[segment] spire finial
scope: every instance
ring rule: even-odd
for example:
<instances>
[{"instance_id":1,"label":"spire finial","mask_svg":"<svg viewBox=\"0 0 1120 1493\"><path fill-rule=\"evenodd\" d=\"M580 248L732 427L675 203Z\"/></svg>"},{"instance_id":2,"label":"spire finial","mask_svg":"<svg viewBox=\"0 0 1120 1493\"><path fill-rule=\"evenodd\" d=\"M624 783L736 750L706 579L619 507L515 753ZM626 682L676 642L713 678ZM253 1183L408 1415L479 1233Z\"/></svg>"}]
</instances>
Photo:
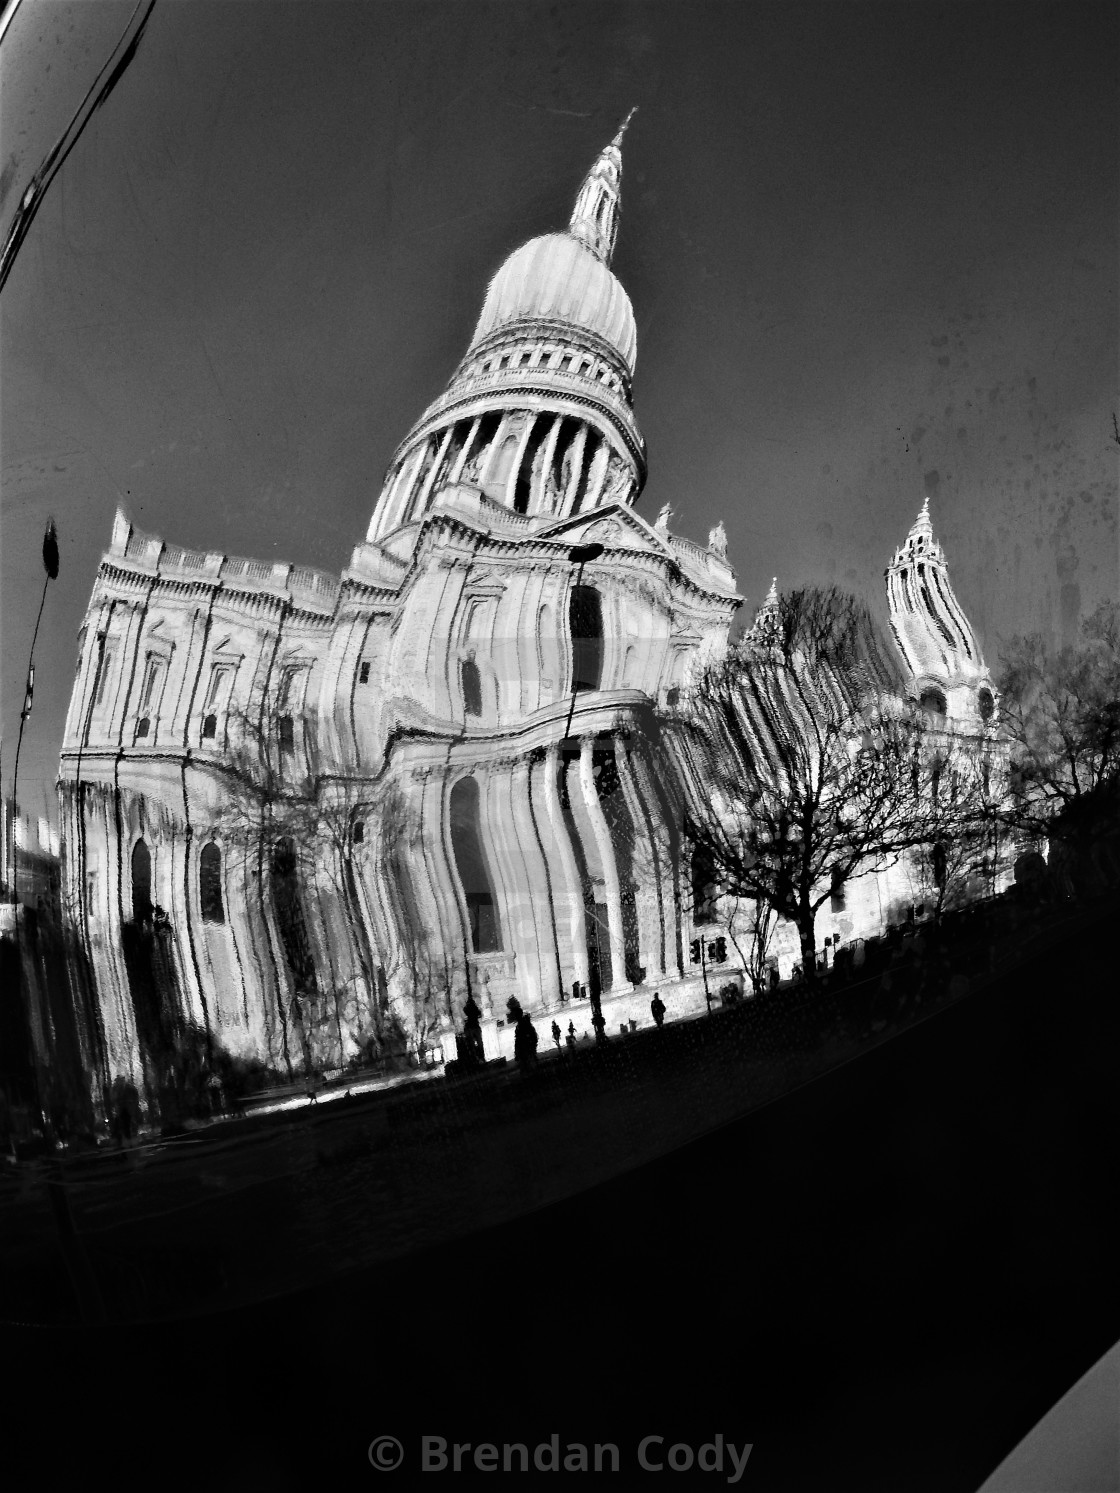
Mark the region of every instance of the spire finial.
<instances>
[{"instance_id":1,"label":"spire finial","mask_svg":"<svg viewBox=\"0 0 1120 1493\"><path fill-rule=\"evenodd\" d=\"M923 534L932 538L932 526L929 508L929 496L927 492L924 497L921 509L911 529L911 536Z\"/></svg>"},{"instance_id":2,"label":"spire finial","mask_svg":"<svg viewBox=\"0 0 1120 1493\"><path fill-rule=\"evenodd\" d=\"M620 191L622 138L636 110L636 105L627 115L614 138L599 154L581 186L569 224L569 232L583 243L605 265L610 266L617 231Z\"/></svg>"},{"instance_id":3,"label":"spire finial","mask_svg":"<svg viewBox=\"0 0 1120 1493\"><path fill-rule=\"evenodd\" d=\"M634 105L629 111L624 119L611 143L617 149L621 147L623 136L633 117L637 110L638 106Z\"/></svg>"}]
</instances>

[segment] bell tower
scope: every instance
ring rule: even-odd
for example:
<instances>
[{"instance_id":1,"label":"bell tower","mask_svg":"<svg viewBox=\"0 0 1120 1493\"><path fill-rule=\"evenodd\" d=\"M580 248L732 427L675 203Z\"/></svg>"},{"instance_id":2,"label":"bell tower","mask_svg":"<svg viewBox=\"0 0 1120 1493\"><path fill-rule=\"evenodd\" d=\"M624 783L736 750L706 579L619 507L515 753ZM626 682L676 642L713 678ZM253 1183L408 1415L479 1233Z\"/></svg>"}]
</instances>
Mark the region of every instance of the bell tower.
<instances>
[{"instance_id":1,"label":"bell tower","mask_svg":"<svg viewBox=\"0 0 1120 1493\"><path fill-rule=\"evenodd\" d=\"M995 712L990 676L973 629L954 594L943 549L934 536L927 497L908 535L885 572L892 630L913 677L918 698L932 714L967 719L978 716L985 725Z\"/></svg>"}]
</instances>

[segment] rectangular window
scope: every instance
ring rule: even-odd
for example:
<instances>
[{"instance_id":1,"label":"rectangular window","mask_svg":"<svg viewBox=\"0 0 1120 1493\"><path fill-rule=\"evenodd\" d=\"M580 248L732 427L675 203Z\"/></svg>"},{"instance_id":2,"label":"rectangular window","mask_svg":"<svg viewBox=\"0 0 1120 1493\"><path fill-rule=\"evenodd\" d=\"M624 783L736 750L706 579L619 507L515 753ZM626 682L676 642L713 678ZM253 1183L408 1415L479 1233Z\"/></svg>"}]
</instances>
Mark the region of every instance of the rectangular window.
<instances>
[{"instance_id":1,"label":"rectangular window","mask_svg":"<svg viewBox=\"0 0 1120 1493\"><path fill-rule=\"evenodd\" d=\"M363 685L369 683L370 673L370 663L367 661L362 661L359 666L359 683Z\"/></svg>"},{"instance_id":2,"label":"rectangular window","mask_svg":"<svg viewBox=\"0 0 1120 1493\"><path fill-rule=\"evenodd\" d=\"M277 704L277 723L280 748L286 752L294 752L295 738L295 712L301 703L301 685L300 676L307 671L295 667L285 668L281 681Z\"/></svg>"},{"instance_id":3,"label":"rectangular window","mask_svg":"<svg viewBox=\"0 0 1120 1493\"><path fill-rule=\"evenodd\" d=\"M147 661L140 705L142 713L148 714L156 697L158 685L162 674L163 666L162 660L149 655Z\"/></svg>"},{"instance_id":4,"label":"rectangular window","mask_svg":"<svg viewBox=\"0 0 1120 1493\"><path fill-rule=\"evenodd\" d=\"M228 670L217 665L212 669L210 682L205 703L205 711L210 712L216 709L219 701L226 678Z\"/></svg>"},{"instance_id":5,"label":"rectangular window","mask_svg":"<svg viewBox=\"0 0 1120 1493\"><path fill-rule=\"evenodd\" d=\"M107 681L111 671L114 657L114 649L106 647L103 652L100 663L95 694L95 705L100 706L103 702L105 697Z\"/></svg>"},{"instance_id":6,"label":"rectangular window","mask_svg":"<svg viewBox=\"0 0 1120 1493\"><path fill-rule=\"evenodd\" d=\"M218 719L227 704L228 685L232 675L232 667L227 665L214 665L212 671L203 709L202 740L213 740L217 737Z\"/></svg>"},{"instance_id":7,"label":"rectangular window","mask_svg":"<svg viewBox=\"0 0 1120 1493\"><path fill-rule=\"evenodd\" d=\"M148 653L141 689L136 736L137 740L148 737L151 731L152 715L158 706L160 687L165 661Z\"/></svg>"}]
</instances>

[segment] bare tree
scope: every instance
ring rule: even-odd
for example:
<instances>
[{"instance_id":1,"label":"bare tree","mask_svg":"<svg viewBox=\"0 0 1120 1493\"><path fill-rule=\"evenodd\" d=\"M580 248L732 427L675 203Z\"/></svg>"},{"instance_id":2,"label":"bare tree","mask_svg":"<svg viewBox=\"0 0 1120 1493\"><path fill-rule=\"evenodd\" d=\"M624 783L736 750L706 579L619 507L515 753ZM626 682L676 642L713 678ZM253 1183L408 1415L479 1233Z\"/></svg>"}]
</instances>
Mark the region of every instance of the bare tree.
<instances>
[{"instance_id":1,"label":"bare tree","mask_svg":"<svg viewBox=\"0 0 1120 1493\"><path fill-rule=\"evenodd\" d=\"M283 956L293 996L279 1013L286 1057L311 1069L317 1064L313 1049L336 1049L341 1063L351 1022L342 1009L352 994L343 945L350 945L371 1011L373 1046L381 1035L383 983L362 902L359 860L374 822L380 826L385 810L386 791L370 781L320 773L315 721L311 713L289 714L271 697L247 709L230 709L223 726L223 750L217 768L224 780L217 822L230 860L239 860L255 890L261 927L269 928L267 895L270 888L282 947L277 952L265 936L278 990L282 987L277 955ZM317 959L311 928L322 928Z\"/></svg>"},{"instance_id":2,"label":"bare tree","mask_svg":"<svg viewBox=\"0 0 1120 1493\"><path fill-rule=\"evenodd\" d=\"M709 665L694 686L684 728L694 772L685 832L688 843L726 895L750 898L797 926L806 980L816 979L815 919L819 907L854 875L888 869L905 851L934 842L976 809L970 782L964 777L952 805L934 792L934 777L945 770L934 735L905 696L903 675L863 603L837 588L793 590L761 614L754 628Z\"/></svg>"},{"instance_id":3,"label":"bare tree","mask_svg":"<svg viewBox=\"0 0 1120 1493\"><path fill-rule=\"evenodd\" d=\"M726 919L728 935L749 978L753 992L758 995L765 989L768 972L771 968L769 950L775 922L773 908L767 903L756 899L751 903L745 930L740 920L741 898L730 898ZM745 932L750 941L745 951L739 937L739 932Z\"/></svg>"},{"instance_id":4,"label":"bare tree","mask_svg":"<svg viewBox=\"0 0 1120 1493\"><path fill-rule=\"evenodd\" d=\"M932 799L925 817L930 837L913 848L913 866L932 905L935 920L983 895L991 895L1005 863L1010 839L1002 819L1007 797L1007 777L1004 745L998 737L953 738L946 735L929 750L928 788Z\"/></svg>"},{"instance_id":5,"label":"bare tree","mask_svg":"<svg viewBox=\"0 0 1120 1493\"><path fill-rule=\"evenodd\" d=\"M1108 820L1099 812L1120 776L1120 605L1112 601L1102 604L1083 622L1078 643L1054 649L1038 634L1012 638L1002 658L999 681L1001 721L1011 752L1010 792L1005 817L1012 828L1034 841L1043 841L1057 829L1060 837L1086 848Z\"/></svg>"}]
</instances>

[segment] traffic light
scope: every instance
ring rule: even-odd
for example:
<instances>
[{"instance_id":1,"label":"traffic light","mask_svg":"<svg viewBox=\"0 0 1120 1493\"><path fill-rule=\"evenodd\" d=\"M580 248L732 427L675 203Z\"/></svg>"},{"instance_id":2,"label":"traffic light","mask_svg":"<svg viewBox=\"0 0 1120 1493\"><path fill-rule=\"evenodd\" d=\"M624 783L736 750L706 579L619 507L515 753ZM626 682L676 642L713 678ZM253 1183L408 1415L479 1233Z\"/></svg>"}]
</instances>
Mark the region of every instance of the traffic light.
<instances>
[{"instance_id":1,"label":"traffic light","mask_svg":"<svg viewBox=\"0 0 1120 1493\"><path fill-rule=\"evenodd\" d=\"M690 955L692 963L700 963L702 958L701 944L701 940L697 938L692 940L690 946Z\"/></svg>"},{"instance_id":2,"label":"traffic light","mask_svg":"<svg viewBox=\"0 0 1120 1493\"><path fill-rule=\"evenodd\" d=\"M725 938L721 936L713 941L709 946L708 953L710 961L716 963L722 963L726 961L727 955Z\"/></svg>"}]
</instances>

